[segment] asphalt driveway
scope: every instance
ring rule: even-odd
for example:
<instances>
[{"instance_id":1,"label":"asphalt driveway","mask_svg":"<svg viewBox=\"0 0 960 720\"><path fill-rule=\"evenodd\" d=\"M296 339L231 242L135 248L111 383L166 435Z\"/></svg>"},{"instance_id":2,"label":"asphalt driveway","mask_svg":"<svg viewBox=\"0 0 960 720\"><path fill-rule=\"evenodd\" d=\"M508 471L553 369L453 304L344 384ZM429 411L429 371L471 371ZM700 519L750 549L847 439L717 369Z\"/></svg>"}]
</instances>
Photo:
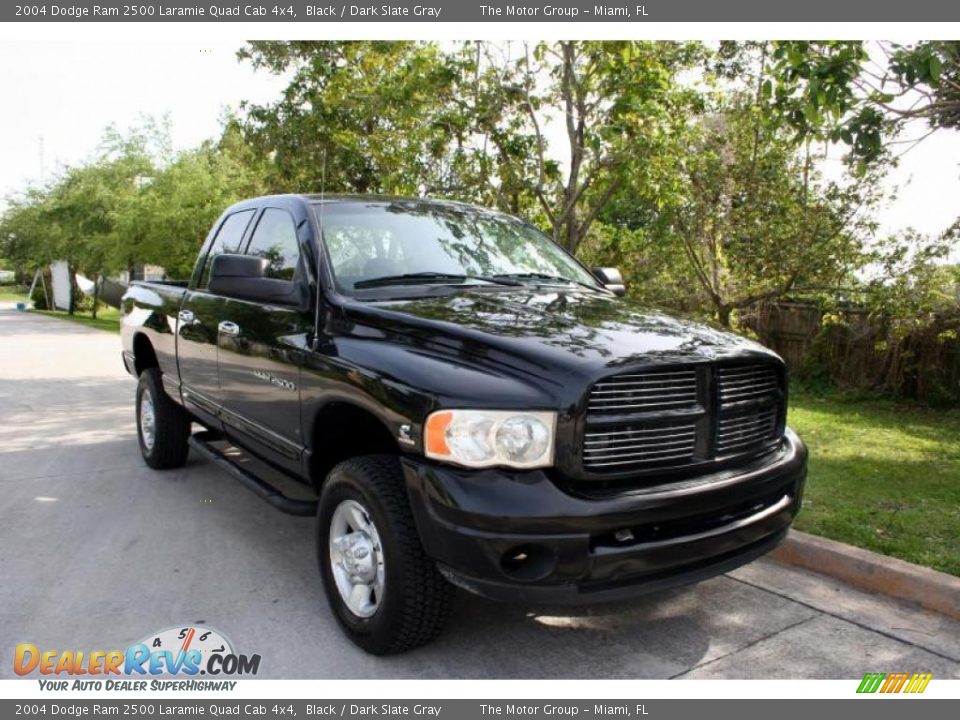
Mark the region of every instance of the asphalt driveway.
<instances>
[{"instance_id":1,"label":"asphalt driveway","mask_svg":"<svg viewBox=\"0 0 960 720\"><path fill-rule=\"evenodd\" d=\"M134 381L123 372L118 336L41 316L0 308L0 677L12 677L13 647L26 641L48 648L101 649L126 646L161 628L199 622L224 632L240 653L260 653L262 678L654 678L677 677L796 678L861 678L865 672L926 671L937 677L960 678L960 622L854 590L828 578L762 561L707 582L616 607L577 612L502 606L460 592L447 631L435 644L400 657L374 658L357 649L342 637L323 599L314 551L313 520L279 514L214 467L194 457L184 469L160 473L147 468L138 456L133 409Z\"/></svg>"}]
</instances>

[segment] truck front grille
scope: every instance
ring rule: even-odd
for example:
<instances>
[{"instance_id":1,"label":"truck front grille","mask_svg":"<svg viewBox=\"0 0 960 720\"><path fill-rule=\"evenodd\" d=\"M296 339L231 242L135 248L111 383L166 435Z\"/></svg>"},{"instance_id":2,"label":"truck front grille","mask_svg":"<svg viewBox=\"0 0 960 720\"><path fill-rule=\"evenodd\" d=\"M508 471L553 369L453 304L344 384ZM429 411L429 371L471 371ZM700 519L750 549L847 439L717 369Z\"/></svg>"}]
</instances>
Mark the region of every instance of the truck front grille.
<instances>
[{"instance_id":1,"label":"truck front grille","mask_svg":"<svg viewBox=\"0 0 960 720\"><path fill-rule=\"evenodd\" d=\"M593 475L604 476L682 468L759 452L782 436L785 411L785 378L779 365L773 362L756 362L751 364L723 364L627 373L599 380L591 390L586 401L586 427L582 440L582 470Z\"/></svg>"},{"instance_id":2,"label":"truck front grille","mask_svg":"<svg viewBox=\"0 0 960 720\"><path fill-rule=\"evenodd\" d=\"M586 468L599 470L621 468L625 466L637 466L650 467L676 464L690 461L693 457L696 441L696 426L692 421L668 424L620 426L614 431L605 430L585 433L583 463Z\"/></svg>"},{"instance_id":3,"label":"truck front grille","mask_svg":"<svg viewBox=\"0 0 960 720\"><path fill-rule=\"evenodd\" d=\"M776 393L779 389L779 377L774 367L767 365L749 365L733 367L719 367L718 372L718 385L721 404L727 404L760 398Z\"/></svg>"},{"instance_id":4,"label":"truck front grille","mask_svg":"<svg viewBox=\"0 0 960 720\"><path fill-rule=\"evenodd\" d=\"M733 415L721 415L718 423L717 442L717 454L725 454L738 451L777 438L778 408L774 406L767 407Z\"/></svg>"},{"instance_id":5,"label":"truck front grille","mask_svg":"<svg viewBox=\"0 0 960 720\"><path fill-rule=\"evenodd\" d=\"M588 404L588 413L627 414L649 410L682 408L697 405L697 382L695 369L656 371L640 374L623 374L597 383L592 389Z\"/></svg>"},{"instance_id":6,"label":"truck front grille","mask_svg":"<svg viewBox=\"0 0 960 720\"><path fill-rule=\"evenodd\" d=\"M781 431L781 414L782 408L781 377L776 367L771 365L755 364L717 368L717 379L719 406L716 440L716 453L720 455L748 452L778 438Z\"/></svg>"}]
</instances>

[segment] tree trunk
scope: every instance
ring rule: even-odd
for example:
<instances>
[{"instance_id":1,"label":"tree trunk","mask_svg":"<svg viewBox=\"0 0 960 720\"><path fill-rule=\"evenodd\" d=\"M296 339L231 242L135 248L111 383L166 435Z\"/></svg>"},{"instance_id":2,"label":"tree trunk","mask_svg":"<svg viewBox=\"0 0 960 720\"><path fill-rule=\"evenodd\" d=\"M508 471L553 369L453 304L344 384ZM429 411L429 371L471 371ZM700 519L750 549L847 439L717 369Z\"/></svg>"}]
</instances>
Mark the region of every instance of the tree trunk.
<instances>
[{"instance_id":1,"label":"tree trunk","mask_svg":"<svg viewBox=\"0 0 960 720\"><path fill-rule=\"evenodd\" d=\"M80 291L76 279L76 275L74 266L68 262L68 272L70 292L69 294L68 311L68 315L74 315L77 303L77 297Z\"/></svg>"},{"instance_id":2,"label":"tree trunk","mask_svg":"<svg viewBox=\"0 0 960 720\"><path fill-rule=\"evenodd\" d=\"M576 42L560 42L563 63L560 90L565 112L565 123L570 154L570 166L568 178L562 194L562 205L556 216L556 222L562 229L562 241L565 248L571 253L575 253L580 243L580 235L577 214L576 201L580 185L581 170L584 159L584 114L579 90L576 64L577 60Z\"/></svg>"},{"instance_id":3,"label":"tree trunk","mask_svg":"<svg viewBox=\"0 0 960 720\"><path fill-rule=\"evenodd\" d=\"M732 307L724 304L721 304L716 306L716 313L718 322L724 327L729 329L731 326Z\"/></svg>"},{"instance_id":4,"label":"tree trunk","mask_svg":"<svg viewBox=\"0 0 960 720\"><path fill-rule=\"evenodd\" d=\"M578 224L575 215L572 213L566 220L566 225L564 229L563 245L571 254L575 254L578 247L581 241Z\"/></svg>"},{"instance_id":5,"label":"tree trunk","mask_svg":"<svg viewBox=\"0 0 960 720\"><path fill-rule=\"evenodd\" d=\"M97 317L97 309L101 284L102 275L98 273L94 281L92 313L92 317L95 321Z\"/></svg>"}]
</instances>

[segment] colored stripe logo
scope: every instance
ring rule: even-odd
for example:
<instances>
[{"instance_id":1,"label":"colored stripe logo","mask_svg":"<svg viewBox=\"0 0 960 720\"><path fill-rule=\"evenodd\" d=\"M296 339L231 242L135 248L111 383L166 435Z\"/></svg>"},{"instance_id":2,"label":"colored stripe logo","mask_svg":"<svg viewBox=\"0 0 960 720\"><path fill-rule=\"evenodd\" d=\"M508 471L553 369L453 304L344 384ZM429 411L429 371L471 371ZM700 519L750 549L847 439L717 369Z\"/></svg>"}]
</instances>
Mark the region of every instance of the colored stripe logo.
<instances>
[{"instance_id":1,"label":"colored stripe logo","mask_svg":"<svg viewBox=\"0 0 960 720\"><path fill-rule=\"evenodd\" d=\"M866 673L856 692L868 694L877 693L911 693L916 694L924 692L932 677L932 673Z\"/></svg>"}]
</instances>

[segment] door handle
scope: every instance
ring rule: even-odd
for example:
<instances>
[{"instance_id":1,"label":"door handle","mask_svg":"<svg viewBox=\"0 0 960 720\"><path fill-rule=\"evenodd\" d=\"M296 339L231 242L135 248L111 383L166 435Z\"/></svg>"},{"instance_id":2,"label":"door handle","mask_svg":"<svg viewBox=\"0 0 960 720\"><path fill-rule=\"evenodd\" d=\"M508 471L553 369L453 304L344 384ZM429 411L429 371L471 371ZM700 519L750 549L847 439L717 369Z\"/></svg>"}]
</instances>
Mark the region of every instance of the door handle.
<instances>
[{"instance_id":1,"label":"door handle","mask_svg":"<svg viewBox=\"0 0 960 720\"><path fill-rule=\"evenodd\" d=\"M193 323L195 319L195 316L193 312L189 310L181 310L178 315L179 319L182 323Z\"/></svg>"},{"instance_id":2,"label":"door handle","mask_svg":"<svg viewBox=\"0 0 960 720\"><path fill-rule=\"evenodd\" d=\"M235 323L228 321L221 321L218 326L218 330L219 332L229 336L235 337L240 334L240 327Z\"/></svg>"}]
</instances>

